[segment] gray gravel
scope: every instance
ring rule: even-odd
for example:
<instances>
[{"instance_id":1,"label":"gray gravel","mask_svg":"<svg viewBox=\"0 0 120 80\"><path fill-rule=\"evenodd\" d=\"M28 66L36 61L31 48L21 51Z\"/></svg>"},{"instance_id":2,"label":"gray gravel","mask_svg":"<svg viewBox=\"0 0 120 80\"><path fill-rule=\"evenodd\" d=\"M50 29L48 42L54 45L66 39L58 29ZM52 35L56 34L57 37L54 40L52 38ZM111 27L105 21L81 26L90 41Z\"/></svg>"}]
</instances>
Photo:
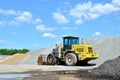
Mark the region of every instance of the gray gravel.
<instances>
[{"instance_id":1,"label":"gray gravel","mask_svg":"<svg viewBox=\"0 0 120 80\"><path fill-rule=\"evenodd\" d=\"M96 63L98 66L105 62L106 60L113 59L119 56L120 56L120 37L104 37L102 38L90 39L86 39L85 38L84 43L88 44L93 45L93 46L95 50L100 56L98 59L88 62L91 63Z\"/></svg>"},{"instance_id":2,"label":"gray gravel","mask_svg":"<svg viewBox=\"0 0 120 80\"><path fill-rule=\"evenodd\" d=\"M53 70L72 70L77 69L75 70L86 69L94 69L92 70L91 74L95 75L96 76L111 77L115 77L119 78L120 76L120 57L117 56L120 56L120 37L101 37L103 38L89 39L84 39L84 43L87 44L93 45L93 46L95 50L95 52L96 52L101 56L97 59L89 62L91 64L93 63L97 65L95 66L70 66L72 67L64 66L48 66L40 65L42 66L37 66L37 62L38 58L41 54L45 54L46 55L50 53L55 46L56 45L53 45L48 48L44 48L32 51L31 51L27 53L28 55L25 59L12 63L9 64L15 64L11 66L12 65L6 65L6 68L5 65L1 65L0 71L3 72L10 72L15 71L15 72L19 71L23 71L35 69L46 71ZM59 45L60 45L60 43L56 43ZM95 69L92 68L97 68ZM20 66L17 66L18 65Z\"/></svg>"},{"instance_id":3,"label":"gray gravel","mask_svg":"<svg viewBox=\"0 0 120 80\"><path fill-rule=\"evenodd\" d=\"M95 50L95 52L96 52L101 56L97 59L89 62L89 63L93 63L97 65L98 66L102 64L107 60L116 58L116 57L120 56L120 46L119 48L120 44L119 46L120 42L120 37L101 37L103 38L89 39L84 39L84 43L87 44L93 45L93 46ZM10 64L15 64L19 65L17 64L23 65L21 64L32 65L30 64L34 65L38 65L37 64L38 57L42 54L45 54L46 55L50 53L55 46L55 44L53 45L48 48L44 48L32 51L31 51L27 53L28 55L25 59L17 62L12 63ZM58 43L56 44L60 45L62 44Z\"/></svg>"},{"instance_id":4,"label":"gray gravel","mask_svg":"<svg viewBox=\"0 0 120 80\"><path fill-rule=\"evenodd\" d=\"M95 76L109 77L120 78L120 55L119 57L115 58L117 59L109 60L105 62L97 68L92 71L91 73Z\"/></svg>"},{"instance_id":5,"label":"gray gravel","mask_svg":"<svg viewBox=\"0 0 120 80\"><path fill-rule=\"evenodd\" d=\"M41 55L45 55L44 59L45 58L47 58L47 55L52 52L52 51L55 47L55 45L53 45L47 48L38 49L38 50L31 51L27 53L28 55L25 59L17 63L18 62L11 63L13 64L26 65L37 65L38 57ZM56 43L59 45L60 45L60 43Z\"/></svg>"},{"instance_id":6,"label":"gray gravel","mask_svg":"<svg viewBox=\"0 0 120 80\"><path fill-rule=\"evenodd\" d=\"M100 54L100 58L96 59L98 60L92 61L91 62L95 63L100 67L96 67L98 68L92 70L91 74L94 76L102 77L106 78L107 77L120 79L120 37L104 37L102 38L101 38L93 40L86 40L86 43L91 44L95 47L95 51Z\"/></svg>"}]
</instances>

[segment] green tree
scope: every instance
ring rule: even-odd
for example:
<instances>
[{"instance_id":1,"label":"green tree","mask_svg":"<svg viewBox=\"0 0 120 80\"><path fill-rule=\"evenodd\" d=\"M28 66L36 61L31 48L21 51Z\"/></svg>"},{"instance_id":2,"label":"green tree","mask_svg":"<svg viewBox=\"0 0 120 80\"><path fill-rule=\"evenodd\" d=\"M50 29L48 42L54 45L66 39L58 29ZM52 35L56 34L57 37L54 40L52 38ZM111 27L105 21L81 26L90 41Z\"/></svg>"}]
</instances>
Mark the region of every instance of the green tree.
<instances>
[{"instance_id":1,"label":"green tree","mask_svg":"<svg viewBox=\"0 0 120 80\"><path fill-rule=\"evenodd\" d=\"M18 53L26 53L30 50L26 49L9 49L3 48L5 49L0 49L0 55L12 55Z\"/></svg>"}]
</instances>

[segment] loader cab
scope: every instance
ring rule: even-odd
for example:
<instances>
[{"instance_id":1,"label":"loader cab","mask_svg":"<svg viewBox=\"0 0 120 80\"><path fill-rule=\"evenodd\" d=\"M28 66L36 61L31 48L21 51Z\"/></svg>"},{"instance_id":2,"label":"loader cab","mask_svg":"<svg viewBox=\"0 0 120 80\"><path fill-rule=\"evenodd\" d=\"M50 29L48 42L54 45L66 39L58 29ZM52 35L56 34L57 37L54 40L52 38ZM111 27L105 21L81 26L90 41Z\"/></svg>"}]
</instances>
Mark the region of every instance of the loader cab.
<instances>
[{"instance_id":1,"label":"loader cab","mask_svg":"<svg viewBox=\"0 0 120 80\"><path fill-rule=\"evenodd\" d=\"M71 50L73 44L79 44L79 37L70 36L66 36L64 37L63 38L63 51L70 50Z\"/></svg>"}]
</instances>

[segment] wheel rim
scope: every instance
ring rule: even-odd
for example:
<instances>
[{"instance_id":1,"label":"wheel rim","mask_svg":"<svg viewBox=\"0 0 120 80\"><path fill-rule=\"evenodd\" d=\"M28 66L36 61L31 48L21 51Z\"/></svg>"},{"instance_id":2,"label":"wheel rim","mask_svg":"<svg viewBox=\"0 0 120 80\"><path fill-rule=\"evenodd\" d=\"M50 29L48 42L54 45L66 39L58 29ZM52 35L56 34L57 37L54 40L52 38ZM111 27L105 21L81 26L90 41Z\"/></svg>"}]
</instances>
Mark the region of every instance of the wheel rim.
<instances>
[{"instance_id":1,"label":"wheel rim","mask_svg":"<svg viewBox=\"0 0 120 80\"><path fill-rule=\"evenodd\" d=\"M65 64L69 66L73 66L76 65L77 60L77 56L73 53L68 53L65 57Z\"/></svg>"},{"instance_id":2,"label":"wheel rim","mask_svg":"<svg viewBox=\"0 0 120 80\"><path fill-rule=\"evenodd\" d=\"M72 63L73 60L71 56L68 56L67 61L69 64Z\"/></svg>"},{"instance_id":3,"label":"wheel rim","mask_svg":"<svg viewBox=\"0 0 120 80\"><path fill-rule=\"evenodd\" d=\"M53 61L53 60L52 56L48 56L48 63L52 63Z\"/></svg>"}]
</instances>

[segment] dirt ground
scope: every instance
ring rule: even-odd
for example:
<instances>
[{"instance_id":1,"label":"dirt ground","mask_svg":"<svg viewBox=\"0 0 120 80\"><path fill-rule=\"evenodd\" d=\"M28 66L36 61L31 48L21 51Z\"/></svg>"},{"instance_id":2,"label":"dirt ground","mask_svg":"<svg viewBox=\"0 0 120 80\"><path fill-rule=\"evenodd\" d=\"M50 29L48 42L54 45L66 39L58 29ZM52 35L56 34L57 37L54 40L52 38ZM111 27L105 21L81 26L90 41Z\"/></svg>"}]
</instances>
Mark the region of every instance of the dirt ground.
<instances>
[{"instance_id":1,"label":"dirt ground","mask_svg":"<svg viewBox=\"0 0 120 80\"><path fill-rule=\"evenodd\" d=\"M97 76L92 74L93 68L94 66L72 66L73 67L69 66L46 66L48 65L44 66L46 65L41 66L37 66L23 65L25 66L21 65L22 66L18 65L20 66L6 65L1 65L0 67L0 71L1 73L0 74L16 74L14 75L19 74L28 74L28 76L26 77L20 78L22 77L14 78L10 78L12 79L6 78L0 78L0 80L120 80L120 78L117 78L105 76ZM93 67L91 68L89 67Z\"/></svg>"},{"instance_id":2,"label":"dirt ground","mask_svg":"<svg viewBox=\"0 0 120 80\"><path fill-rule=\"evenodd\" d=\"M109 77L105 76L107 77L97 76L91 75L90 70L86 70L84 71L48 71L50 72L46 71L34 71L22 72L23 75L23 73L26 74L30 74L30 76L23 78L8 79L5 80L119 80L119 78L115 78ZM15 73L18 74L22 74L20 73ZM0 79L0 80L4 80L5 79Z\"/></svg>"}]
</instances>

